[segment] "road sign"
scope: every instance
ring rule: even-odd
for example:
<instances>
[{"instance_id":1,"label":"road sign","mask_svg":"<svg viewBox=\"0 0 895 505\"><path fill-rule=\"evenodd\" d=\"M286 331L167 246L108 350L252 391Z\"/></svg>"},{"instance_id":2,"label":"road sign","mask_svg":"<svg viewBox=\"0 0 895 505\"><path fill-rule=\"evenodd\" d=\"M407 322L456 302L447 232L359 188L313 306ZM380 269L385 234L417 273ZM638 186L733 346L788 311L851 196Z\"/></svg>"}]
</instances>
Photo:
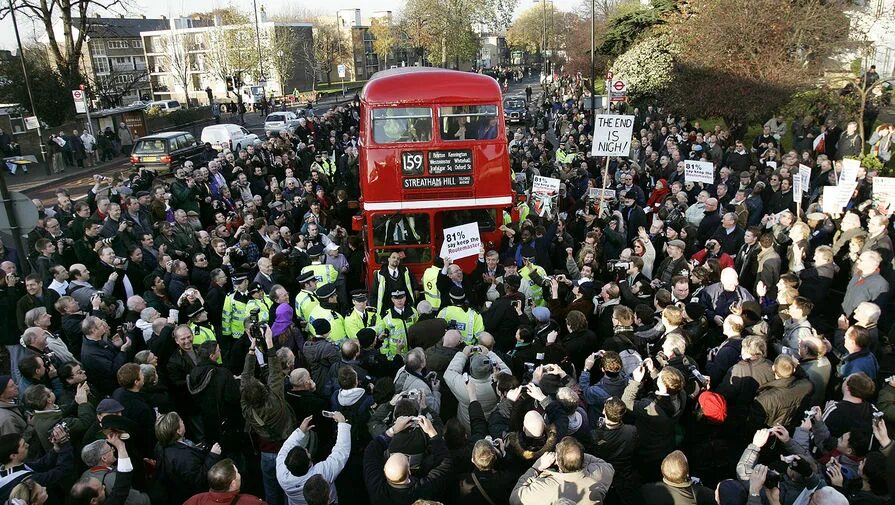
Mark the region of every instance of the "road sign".
<instances>
[{"instance_id":1,"label":"road sign","mask_svg":"<svg viewBox=\"0 0 895 505\"><path fill-rule=\"evenodd\" d=\"M25 128L29 130L36 129L39 127L39 122L37 117L35 116L24 117Z\"/></svg>"},{"instance_id":2,"label":"road sign","mask_svg":"<svg viewBox=\"0 0 895 505\"><path fill-rule=\"evenodd\" d=\"M76 90L72 90L72 94L76 109L76 113L87 113L87 105L85 92L79 89L74 89Z\"/></svg>"},{"instance_id":3,"label":"road sign","mask_svg":"<svg viewBox=\"0 0 895 505\"><path fill-rule=\"evenodd\" d=\"M12 206L19 228L19 232L23 235L28 233L36 227L38 220L38 211L36 207L29 197L20 192L10 192L10 197L12 200ZM0 230L8 232L11 230L9 218L3 206L0 206Z\"/></svg>"},{"instance_id":4,"label":"road sign","mask_svg":"<svg viewBox=\"0 0 895 505\"><path fill-rule=\"evenodd\" d=\"M346 76L346 68L344 64L339 64L337 67L337 72L340 79L344 79Z\"/></svg>"},{"instance_id":5,"label":"road sign","mask_svg":"<svg viewBox=\"0 0 895 505\"><path fill-rule=\"evenodd\" d=\"M621 80L612 80L610 87L610 102L625 102L627 99L627 90L626 83Z\"/></svg>"},{"instance_id":6,"label":"road sign","mask_svg":"<svg viewBox=\"0 0 895 505\"><path fill-rule=\"evenodd\" d=\"M606 76L606 80L612 80L614 75L612 71L610 70L608 70Z\"/></svg>"}]
</instances>

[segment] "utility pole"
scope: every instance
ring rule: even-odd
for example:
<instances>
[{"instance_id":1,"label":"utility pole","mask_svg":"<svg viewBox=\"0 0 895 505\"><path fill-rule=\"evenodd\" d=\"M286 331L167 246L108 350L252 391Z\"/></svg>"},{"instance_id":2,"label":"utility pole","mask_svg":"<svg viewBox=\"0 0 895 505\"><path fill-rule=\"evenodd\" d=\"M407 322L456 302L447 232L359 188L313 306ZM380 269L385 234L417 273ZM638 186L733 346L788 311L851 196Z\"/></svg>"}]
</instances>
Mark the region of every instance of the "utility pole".
<instances>
[{"instance_id":1,"label":"utility pole","mask_svg":"<svg viewBox=\"0 0 895 505\"><path fill-rule=\"evenodd\" d=\"M264 73L263 59L260 38L260 28L256 0L253 0L253 5L255 25L258 59L260 82L262 89L262 96L266 97L266 79Z\"/></svg>"},{"instance_id":2,"label":"utility pole","mask_svg":"<svg viewBox=\"0 0 895 505\"><path fill-rule=\"evenodd\" d=\"M591 89L591 113L595 115L595 0L591 0L591 43L590 41L591 65L590 81Z\"/></svg>"},{"instance_id":3,"label":"utility pole","mask_svg":"<svg viewBox=\"0 0 895 505\"><path fill-rule=\"evenodd\" d=\"M26 65L24 53L20 37L15 11L12 0L8 0L10 12L12 19L17 43L18 51L22 67L24 79L31 107L31 112L38 120L36 129L39 141L39 146L41 158L45 166L45 171L48 176L52 174L50 165L47 161L46 154L46 149L43 140L41 124L41 118L37 116L29 75ZM20 250L24 253L26 251Z\"/></svg>"}]
</instances>

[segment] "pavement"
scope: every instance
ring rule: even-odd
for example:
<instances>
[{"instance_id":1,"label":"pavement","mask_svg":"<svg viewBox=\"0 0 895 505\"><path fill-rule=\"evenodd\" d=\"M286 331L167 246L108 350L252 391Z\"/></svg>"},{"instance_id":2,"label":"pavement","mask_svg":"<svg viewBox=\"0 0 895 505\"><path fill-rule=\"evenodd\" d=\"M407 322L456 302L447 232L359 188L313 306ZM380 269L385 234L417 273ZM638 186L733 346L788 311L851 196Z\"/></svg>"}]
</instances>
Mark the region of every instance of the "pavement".
<instances>
[{"instance_id":1,"label":"pavement","mask_svg":"<svg viewBox=\"0 0 895 505\"><path fill-rule=\"evenodd\" d=\"M66 188L75 200L84 197L89 189L94 185L93 175L113 176L120 171L130 169L129 157L121 156L114 160L91 167L67 169L65 173L48 175L42 166L33 167L26 175L20 171L16 176L3 171L2 177L6 178L8 190L22 192L31 198L41 199L46 205L55 203L56 191L60 188ZM524 96L525 85L531 85L538 95L540 88L537 84L537 77L530 77L509 84L505 96ZM314 108L316 114L322 114L335 104L353 99L353 92L343 97L339 96L329 97L318 102ZM248 112L245 116L245 127L263 138L263 118L257 113ZM222 122L233 122L224 117Z\"/></svg>"}]
</instances>

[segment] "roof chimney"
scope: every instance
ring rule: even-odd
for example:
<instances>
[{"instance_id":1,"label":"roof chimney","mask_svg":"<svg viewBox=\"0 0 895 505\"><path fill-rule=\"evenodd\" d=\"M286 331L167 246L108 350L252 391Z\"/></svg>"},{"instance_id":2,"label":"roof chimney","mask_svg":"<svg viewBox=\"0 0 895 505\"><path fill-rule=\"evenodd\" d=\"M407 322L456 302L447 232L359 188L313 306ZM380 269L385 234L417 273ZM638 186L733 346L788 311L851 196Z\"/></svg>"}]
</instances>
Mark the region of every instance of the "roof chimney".
<instances>
[{"instance_id":1,"label":"roof chimney","mask_svg":"<svg viewBox=\"0 0 895 505\"><path fill-rule=\"evenodd\" d=\"M95 16L97 18L101 18L101 17L100 13L96 13Z\"/></svg>"},{"instance_id":2,"label":"roof chimney","mask_svg":"<svg viewBox=\"0 0 895 505\"><path fill-rule=\"evenodd\" d=\"M124 19L125 18L124 14L120 14L119 17L120 19Z\"/></svg>"},{"instance_id":3,"label":"roof chimney","mask_svg":"<svg viewBox=\"0 0 895 505\"><path fill-rule=\"evenodd\" d=\"M143 19L147 19L146 16L147 15L141 15L142 20Z\"/></svg>"},{"instance_id":4,"label":"roof chimney","mask_svg":"<svg viewBox=\"0 0 895 505\"><path fill-rule=\"evenodd\" d=\"M162 14L161 19L166 20L167 18L164 14L163 16Z\"/></svg>"}]
</instances>

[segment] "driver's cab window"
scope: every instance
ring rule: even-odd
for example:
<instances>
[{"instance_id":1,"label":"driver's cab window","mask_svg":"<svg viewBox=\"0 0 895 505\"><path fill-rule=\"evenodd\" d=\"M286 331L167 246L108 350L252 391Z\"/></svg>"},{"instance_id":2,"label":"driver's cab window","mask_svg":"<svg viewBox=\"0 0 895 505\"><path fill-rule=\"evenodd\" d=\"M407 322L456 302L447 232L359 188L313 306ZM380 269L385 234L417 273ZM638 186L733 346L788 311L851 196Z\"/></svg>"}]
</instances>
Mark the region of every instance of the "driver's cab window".
<instances>
[{"instance_id":1,"label":"driver's cab window","mask_svg":"<svg viewBox=\"0 0 895 505\"><path fill-rule=\"evenodd\" d=\"M417 107L413 108L398 108L391 107L372 109L372 121L374 140L377 144L404 143L413 142L427 142L432 140L432 112L430 108Z\"/></svg>"},{"instance_id":2,"label":"driver's cab window","mask_svg":"<svg viewBox=\"0 0 895 505\"><path fill-rule=\"evenodd\" d=\"M386 246L401 245L428 245L430 241L430 223L428 214L394 214L392 215L382 215L374 217L373 222L374 227L373 234L374 245Z\"/></svg>"},{"instance_id":3,"label":"driver's cab window","mask_svg":"<svg viewBox=\"0 0 895 505\"><path fill-rule=\"evenodd\" d=\"M466 106L439 107L439 120L440 132L442 140L489 140L498 138L497 105L470 105Z\"/></svg>"}]
</instances>

